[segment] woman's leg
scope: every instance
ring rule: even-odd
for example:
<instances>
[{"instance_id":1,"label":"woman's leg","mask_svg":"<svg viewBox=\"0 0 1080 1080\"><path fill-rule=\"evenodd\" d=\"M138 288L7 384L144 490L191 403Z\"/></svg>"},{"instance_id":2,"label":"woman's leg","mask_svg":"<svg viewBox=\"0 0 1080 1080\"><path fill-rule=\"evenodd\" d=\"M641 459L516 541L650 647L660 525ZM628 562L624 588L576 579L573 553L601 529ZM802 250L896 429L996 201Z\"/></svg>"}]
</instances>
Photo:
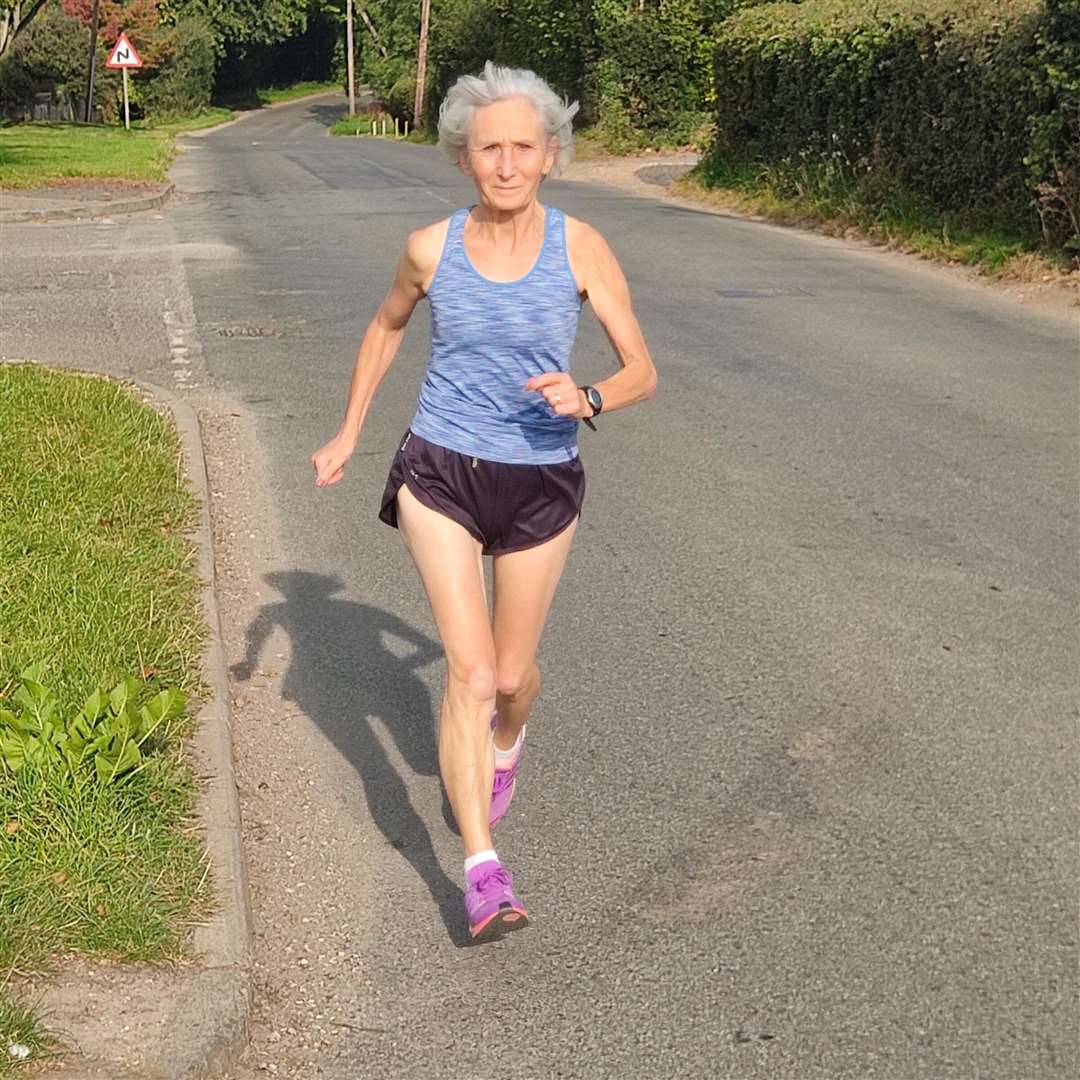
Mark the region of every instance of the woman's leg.
<instances>
[{"instance_id":1,"label":"woman's leg","mask_svg":"<svg viewBox=\"0 0 1080 1080\"><path fill-rule=\"evenodd\" d=\"M492 629L495 649L498 723L494 742L501 749L512 749L540 689L540 675L534 659L554 594L563 570L577 525L577 519L551 540L523 551L494 557L494 607Z\"/></svg>"},{"instance_id":2,"label":"woman's leg","mask_svg":"<svg viewBox=\"0 0 1080 1080\"><path fill-rule=\"evenodd\" d=\"M496 692L495 652L486 604L480 544L459 524L421 504L403 484L397 496L398 527L419 572L432 608L447 659L447 683L441 710L438 739L440 772L461 834L466 858L492 848L488 818L494 771L490 719Z\"/></svg>"}]
</instances>

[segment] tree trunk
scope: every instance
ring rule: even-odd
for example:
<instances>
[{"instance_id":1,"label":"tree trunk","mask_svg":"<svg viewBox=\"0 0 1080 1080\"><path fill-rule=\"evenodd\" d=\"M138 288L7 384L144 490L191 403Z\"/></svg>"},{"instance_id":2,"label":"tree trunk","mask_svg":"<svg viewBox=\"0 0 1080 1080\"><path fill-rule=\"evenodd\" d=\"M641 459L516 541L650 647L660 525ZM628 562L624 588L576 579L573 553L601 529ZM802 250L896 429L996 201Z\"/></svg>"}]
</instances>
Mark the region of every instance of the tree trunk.
<instances>
[{"instance_id":1,"label":"tree trunk","mask_svg":"<svg viewBox=\"0 0 1080 1080\"><path fill-rule=\"evenodd\" d=\"M359 13L373 40L381 55L385 58L387 55L387 50L380 38L365 8L359 8Z\"/></svg>"},{"instance_id":2,"label":"tree trunk","mask_svg":"<svg viewBox=\"0 0 1080 1080\"><path fill-rule=\"evenodd\" d=\"M424 103L430 11L430 0L422 0L420 38L419 39L413 121L416 128L422 128L424 124Z\"/></svg>"},{"instance_id":3,"label":"tree trunk","mask_svg":"<svg viewBox=\"0 0 1080 1080\"><path fill-rule=\"evenodd\" d=\"M353 10L353 0L347 0L347 18L346 27L347 51L348 112L349 118L355 116L355 90L354 57Z\"/></svg>"}]
</instances>

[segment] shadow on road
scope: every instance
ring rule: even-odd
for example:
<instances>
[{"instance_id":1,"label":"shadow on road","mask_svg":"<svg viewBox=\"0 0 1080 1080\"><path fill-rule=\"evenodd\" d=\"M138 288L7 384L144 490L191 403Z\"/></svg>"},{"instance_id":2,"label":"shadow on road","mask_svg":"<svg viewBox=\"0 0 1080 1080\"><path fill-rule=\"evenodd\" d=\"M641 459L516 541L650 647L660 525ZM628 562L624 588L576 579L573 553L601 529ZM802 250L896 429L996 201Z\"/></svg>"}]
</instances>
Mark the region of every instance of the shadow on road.
<instances>
[{"instance_id":1,"label":"shadow on road","mask_svg":"<svg viewBox=\"0 0 1080 1080\"><path fill-rule=\"evenodd\" d=\"M369 718L377 717L414 773L437 776L433 710L428 690L416 671L443 656L441 646L397 617L375 607L334 597L343 584L335 577L297 570L267 574L266 581L283 595L285 600L264 605L247 630L245 660L231 669L236 679L246 682L256 667L260 652L275 628L281 627L291 639L291 662L284 679L282 695L311 717L361 777L371 817L388 842L403 855L429 889L455 946L468 945L461 914L461 888L442 871L426 826L411 805L405 783L390 762Z\"/></svg>"}]
</instances>

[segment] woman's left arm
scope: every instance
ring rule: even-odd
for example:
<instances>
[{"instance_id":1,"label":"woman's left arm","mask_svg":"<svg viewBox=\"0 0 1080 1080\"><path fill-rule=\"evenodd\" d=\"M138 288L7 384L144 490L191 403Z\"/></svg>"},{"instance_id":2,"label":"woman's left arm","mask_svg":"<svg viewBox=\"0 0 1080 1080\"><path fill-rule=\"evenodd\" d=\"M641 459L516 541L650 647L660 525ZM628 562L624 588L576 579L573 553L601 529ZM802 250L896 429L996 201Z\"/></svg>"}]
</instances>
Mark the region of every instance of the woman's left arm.
<instances>
[{"instance_id":1,"label":"woman's left arm","mask_svg":"<svg viewBox=\"0 0 1080 1080\"><path fill-rule=\"evenodd\" d=\"M657 386L657 373L632 306L628 284L614 253L598 231L585 223L574 220L568 223L568 240L572 269L580 268L579 287L591 304L610 341L620 365L619 372L595 384L603 399L603 412L626 407L651 397Z\"/></svg>"},{"instance_id":2,"label":"woman's left arm","mask_svg":"<svg viewBox=\"0 0 1080 1080\"><path fill-rule=\"evenodd\" d=\"M587 224L568 217L566 235L571 267L579 290L590 302L612 345L620 365L618 373L594 384L602 396L604 413L629 406L650 397L657 386L657 373L632 306L627 282L614 254L599 232ZM543 393L553 411L580 419L593 415L583 393L579 389L573 396L567 391L575 388L570 375L550 373L529 379L526 387Z\"/></svg>"}]
</instances>

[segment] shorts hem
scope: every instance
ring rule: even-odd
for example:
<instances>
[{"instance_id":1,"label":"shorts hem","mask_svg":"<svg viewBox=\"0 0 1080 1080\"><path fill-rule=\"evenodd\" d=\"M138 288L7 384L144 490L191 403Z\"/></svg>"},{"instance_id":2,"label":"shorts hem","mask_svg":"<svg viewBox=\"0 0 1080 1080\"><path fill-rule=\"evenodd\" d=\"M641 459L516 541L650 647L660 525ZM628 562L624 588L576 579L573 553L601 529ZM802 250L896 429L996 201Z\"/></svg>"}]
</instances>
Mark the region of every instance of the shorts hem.
<instances>
[{"instance_id":1,"label":"shorts hem","mask_svg":"<svg viewBox=\"0 0 1080 1080\"><path fill-rule=\"evenodd\" d=\"M540 546L558 537L576 522L580 520L581 512L579 509L572 518L564 524L560 526L549 535L541 539L532 541L519 545L496 549L484 549L483 556L497 557L516 553Z\"/></svg>"},{"instance_id":2,"label":"shorts hem","mask_svg":"<svg viewBox=\"0 0 1080 1080\"><path fill-rule=\"evenodd\" d=\"M383 512L379 515L381 520L392 527L398 529L396 500L403 484L410 492L424 507L437 513L460 526L478 543L483 545L483 540L476 532L471 524L449 512L445 507L438 504L418 485L414 484L406 473L394 490L392 499L384 500ZM392 512L393 520L390 520L389 512Z\"/></svg>"}]
</instances>

